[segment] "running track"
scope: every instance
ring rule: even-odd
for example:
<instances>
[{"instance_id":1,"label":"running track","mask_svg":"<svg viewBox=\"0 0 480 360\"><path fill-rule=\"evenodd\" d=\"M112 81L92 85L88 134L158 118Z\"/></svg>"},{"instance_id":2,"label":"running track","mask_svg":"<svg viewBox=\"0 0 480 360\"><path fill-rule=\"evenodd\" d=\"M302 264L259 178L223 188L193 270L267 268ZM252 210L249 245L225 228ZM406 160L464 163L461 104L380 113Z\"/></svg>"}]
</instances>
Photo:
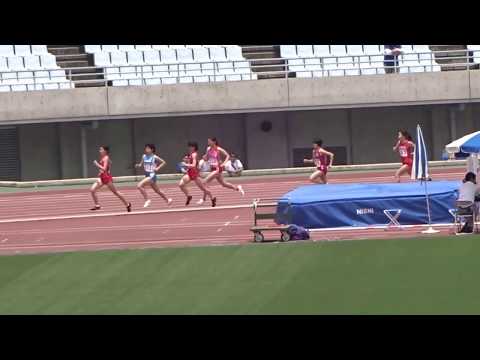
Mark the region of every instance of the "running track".
<instances>
[{"instance_id":1,"label":"running track","mask_svg":"<svg viewBox=\"0 0 480 360\"><path fill-rule=\"evenodd\" d=\"M194 199L189 208L184 207L185 197L175 184L162 184L162 188L173 201L173 205L167 208L163 200L147 188L153 202L150 208L143 210L143 199L135 187L122 187L121 191L133 205L132 213L127 213L119 200L107 191L100 191L99 196L103 209L94 213L88 210L92 205L88 187L81 189L10 193L0 195L0 255L10 254L136 248L150 248L155 247L242 244L253 240L249 229L253 221L252 210L249 206L254 198L276 198L296 187L307 183L307 175L291 177L267 177L235 179L231 181L242 184L246 193L244 198L237 192L214 185L210 187L218 199L217 208L211 208L208 201L201 207L195 204L201 193L192 183L190 189ZM332 240L343 240L403 237L418 235L421 229L417 227L403 230L387 230L381 229L320 231L313 234L313 241ZM329 183L376 183L392 181L392 171L356 173L333 173L329 175ZM462 179L463 168L433 169L433 180L445 180ZM265 235L276 240L277 234L273 232ZM452 230L444 227L440 234L447 234Z\"/></svg>"}]
</instances>

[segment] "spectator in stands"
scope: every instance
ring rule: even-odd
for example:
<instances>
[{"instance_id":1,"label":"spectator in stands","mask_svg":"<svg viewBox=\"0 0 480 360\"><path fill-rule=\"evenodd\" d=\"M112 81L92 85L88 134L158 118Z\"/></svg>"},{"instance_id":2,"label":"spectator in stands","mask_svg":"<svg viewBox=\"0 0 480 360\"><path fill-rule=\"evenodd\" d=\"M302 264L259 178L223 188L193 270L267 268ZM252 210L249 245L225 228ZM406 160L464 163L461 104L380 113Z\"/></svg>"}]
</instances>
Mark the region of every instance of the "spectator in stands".
<instances>
[{"instance_id":1,"label":"spectator in stands","mask_svg":"<svg viewBox=\"0 0 480 360\"><path fill-rule=\"evenodd\" d=\"M472 233L473 231L474 218L477 211L475 202L479 200L479 189L476 183L476 176L473 172L468 172L463 180L463 183L459 189L459 193L458 202L464 202L469 205L459 206L457 210L459 215L475 215L469 218L460 232L463 233Z\"/></svg>"},{"instance_id":2,"label":"spectator in stands","mask_svg":"<svg viewBox=\"0 0 480 360\"><path fill-rule=\"evenodd\" d=\"M179 162L177 165L177 171L180 173L185 174L187 171L187 169L185 165L188 161L188 154L185 154L185 155L182 162Z\"/></svg>"},{"instance_id":3,"label":"spectator in stands","mask_svg":"<svg viewBox=\"0 0 480 360\"><path fill-rule=\"evenodd\" d=\"M241 176L243 169L243 165L236 155L236 154L232 152L230 156L230 160L225 164L225 169L229 175L230 176Z\"/></svg>"},{"instance_id":4,"label":"spectator in stands","mask_svg":"<svg viewBox=\"0 0 480 360\"><path fill-rule=\"evenodd\" d=\"M385 72L386 74L395 73L399 73L400 69L399 70L399 65L398 56L402 53L401 46L402 45L384 45L384 62Z\"/></svg>"}]
</instances>

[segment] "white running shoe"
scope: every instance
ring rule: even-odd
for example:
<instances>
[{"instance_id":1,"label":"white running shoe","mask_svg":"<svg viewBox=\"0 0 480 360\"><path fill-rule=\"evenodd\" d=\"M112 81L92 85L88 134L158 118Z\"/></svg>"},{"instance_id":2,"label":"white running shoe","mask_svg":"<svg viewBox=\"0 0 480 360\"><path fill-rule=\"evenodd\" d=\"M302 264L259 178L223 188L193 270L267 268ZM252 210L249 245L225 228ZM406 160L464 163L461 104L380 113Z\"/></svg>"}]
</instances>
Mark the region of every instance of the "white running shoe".
<instances>
[{"instance_id":1,"label":"white running shoe","mask_svg":"<svg viewBox=\"0 0 480 360\"><path fill-rule=\"evenodd\" d=\"M197 201L197 205L201 205L205 202L204 201L202 197L201 199Z\"/></svg>"},{"instance_id":2,"label":"white running shoe","mask_svg":"<svg viewBox=\"0 0 480 360\"><path fill-rule=\"evenodd\" d=\"M241 196L245 196L245 191L244 191L242 186L240 184L238 187L238 191L243 195Z\"/></svg>"},{"instance_id":3,"label":"white running shoe","mask_svg":"<svg viewBox=\"0 0 480 360\"><path fill-rule=\"evenodd\" d=\"M144 208L146 208L150 206L151 202L150 198L149 200L146 200L144 204Z\"/></svg>"},{"instance_id":4,"label":"white running shoe","mask_svg":"<svg viewBox=\"0 0 480 360\"><path fill-rule=\"evenodd\" d=\"M167 202L167 206L170 206L172 203L173 201L170 197Z\"/></svg>"}]
</instances>

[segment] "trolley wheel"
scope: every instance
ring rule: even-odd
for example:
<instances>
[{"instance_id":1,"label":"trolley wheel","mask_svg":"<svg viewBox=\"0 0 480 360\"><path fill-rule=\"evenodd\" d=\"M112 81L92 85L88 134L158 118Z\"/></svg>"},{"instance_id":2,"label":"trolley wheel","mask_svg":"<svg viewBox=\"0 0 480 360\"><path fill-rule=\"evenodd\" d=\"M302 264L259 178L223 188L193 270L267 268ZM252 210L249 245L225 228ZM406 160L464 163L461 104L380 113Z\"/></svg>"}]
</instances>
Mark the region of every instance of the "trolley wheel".
<instances>
[{"instance_id":1,"label":"trolley wheel","mask_svg":"<svg viewBox=\"0 0 480 360\"><path fill-rule=\"evenodd\" d=\"M290 234L288 232L284 231L282 231L281 234L281 240L284 242L288 242L290 239Z\"/></svg>"},{"instance_id":2,"label":"trolley wheel","mask_svg":"<svg viewBox=\"0 0 480 360\"><path fill-rule=\"evenodd\" d=\"M254 241L257 242L262 242L264 241L264 237L262 233L260 232L255 232L254 235Z\"/></svg>"}]
</instances>

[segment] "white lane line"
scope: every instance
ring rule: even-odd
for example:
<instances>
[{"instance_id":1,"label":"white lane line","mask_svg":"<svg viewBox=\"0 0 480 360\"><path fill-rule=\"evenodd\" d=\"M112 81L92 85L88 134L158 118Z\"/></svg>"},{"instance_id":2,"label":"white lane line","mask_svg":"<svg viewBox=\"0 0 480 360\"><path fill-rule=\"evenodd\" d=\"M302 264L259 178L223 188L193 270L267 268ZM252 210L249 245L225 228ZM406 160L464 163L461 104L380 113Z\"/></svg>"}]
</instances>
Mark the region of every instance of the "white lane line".
<instances>
[{"instance_id":1,"label":"white lane line","mask_svg":"<svg viewBox=\"0 0 480 360\"><path fill-rule=\"evenodd\" d=\"M159 224L161 225L154 224L136 225L138 224L126 225L96 226L70 227L72 226L52 227L44 229L40 229L12 230L4 231L4 236L13 235L41 235L45 234L78 233L99 232L104 231L108 232L115 231L142 230L151 231L157 230L159 231L163 230L167 232L173 229L188 229L193 228L197 229L204 228L212 228L220 226L224 223L221 222L198 222L187 224L169 223ZM251 223L247 221L230 224L233 226L245 226Z\"/></svg>"},{"instance_id":2,"label":"white lane line","mask_svg":"<svg viewBox=\"0 0 480 360\"><path fill-rule=\"evenodd\" d=\"M184 212L207 211L226 210L233 209L250 208L253 206L250 204L246 204L242 205L233 205L212 207L190 208L166 209L159 210L141 211L137 211L129 213L125 212L109 213L83 214L77 215L55 216L36 217L30 218L24 218L6 219L0 220L0 224L5 223L31 222L36 221L61 220L75 219L90 218L96 218L118 216L129 216L149 214L171 213Z\"/></svg>"},{"instance_id":3,"label":"white lane line","mask_svg":"<svg viewBox=\"0 0 480 360\"><path fill-rule=\"evenodd\" d=\"M15 249L31 249L54 248L86 248L90 247L95 248L105 246L126 246L135 245L135 247L139 246L158 245L175 243L179 243L181 246L181 242L188 243L211 243L214 241L226 241L230 242L246 240L250 239L250 236L238 236L232 241L230 236L210 236L207 238L201 239L181 238L177 238L170 240L144 239L132 241L110 242L99 242L60 244L33 244L35 243L20 245L9 245L0 248L0 251L12 251Z\"/></svg>"}]
</instances>

